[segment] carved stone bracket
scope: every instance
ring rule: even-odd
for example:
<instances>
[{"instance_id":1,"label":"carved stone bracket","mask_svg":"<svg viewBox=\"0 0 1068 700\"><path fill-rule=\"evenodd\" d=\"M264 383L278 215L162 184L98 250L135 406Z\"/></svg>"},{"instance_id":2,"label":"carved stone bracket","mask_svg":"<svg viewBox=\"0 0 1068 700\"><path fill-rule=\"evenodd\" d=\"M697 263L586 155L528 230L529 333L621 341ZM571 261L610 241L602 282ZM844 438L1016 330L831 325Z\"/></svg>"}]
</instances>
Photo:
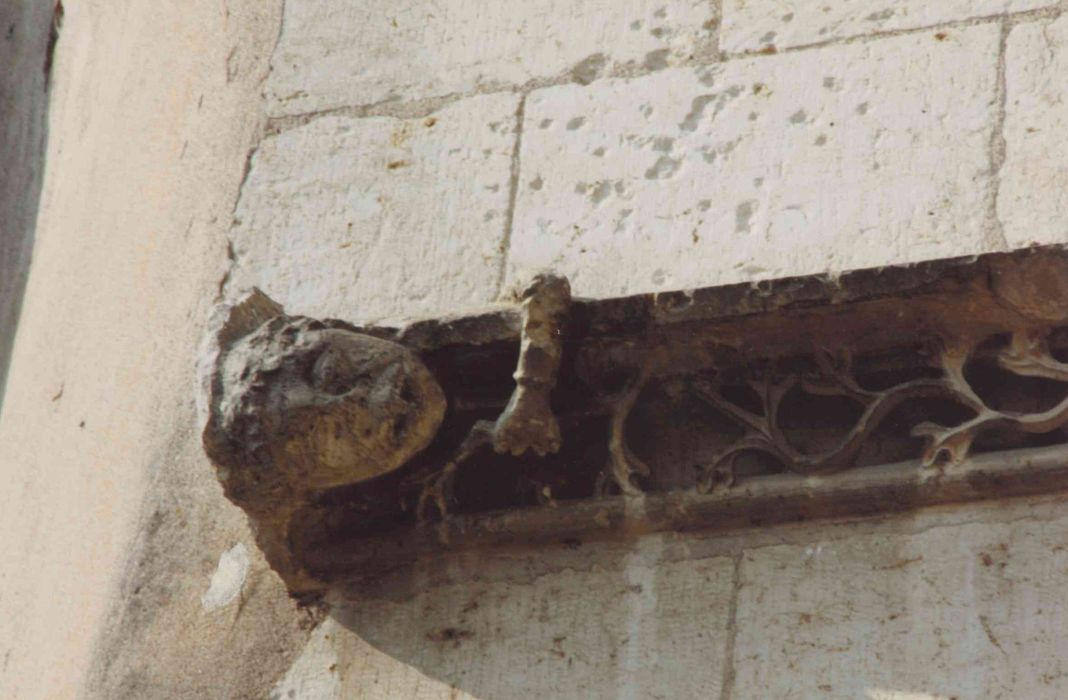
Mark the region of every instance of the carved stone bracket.
<instances>
[{"instance_id":1,"label":"carved stone bracket","mask_svg":"<svg viewBox=\"0 0 1068 700\"><path fill-rule=\"evenodd\" d=\"M1061 246L899 267L606 300L572 300L566 279L547 274L535 279L514 307L464 317L418 322L402 328L361 328L342 321L291 317L259 290L216 309L200 366L204 445L228 497L248 513L261 547L294 596L306 601L377 578L417 556L423 562L473 548L578 542L666 529L701 529L894 510L932 503L1032 493L1067 487L1068 362L1068 252Z\"/></svg>"}]
</instances>

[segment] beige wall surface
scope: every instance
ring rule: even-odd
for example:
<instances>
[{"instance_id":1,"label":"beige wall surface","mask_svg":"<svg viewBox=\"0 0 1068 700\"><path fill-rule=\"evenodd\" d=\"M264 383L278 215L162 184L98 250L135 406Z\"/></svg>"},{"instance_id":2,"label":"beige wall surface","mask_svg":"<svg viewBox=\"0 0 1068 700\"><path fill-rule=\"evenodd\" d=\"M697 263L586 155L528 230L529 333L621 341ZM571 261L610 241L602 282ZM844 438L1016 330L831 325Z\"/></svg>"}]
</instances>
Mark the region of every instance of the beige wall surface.
<instances>
[{"instance_id":1,"label":"beige wall surface","mask_svg":"<svg viewBox=\"0 0 1068 700\"><path fill-rule=\"evenodd\" d=\"M828 524L710 538L658 537L537 556L454 561L444 572L415 563L375 597L322 617L298 611L258 553L242 513L223 498L196 434L193 370L207 312L215 301L257 284L293 312L373 323L462 310L501 300L533 270L551 266L570 275L578 294L603 296L881 265L1068 240L1068 152L1062 135L1068 115L1068 13L1054 0L925 3L779 0L533 0L521 3L305 0L69 0L56 47L41 191L28 276L0 416L0 698L528 698L866 698L874 700L1068 697L1068 610L1060 595L1068 568L1068 506L1059 497L929 511L879 522ZM3 198L0 221L27 210ZM6 138L32 155L34 135ZM40 45L13 53L39 57Z\"/></svg>"},{"instance_id":2,"label":"beige wall surface","mask_svg":"<svg viewBox=\"0 0 1068 700\"><path fill-rule=\"evenodd\" d=\"M96 648L109 648L97 697L224 697L268 683L273 667L283 668L293 644L304 634L288 603L274 580L266 577L242 620L198 619L202 580L214 569L221 544L246 535L243 517L221 502L195 436L192 370L202 322L218 290L227 258L225 237L248 152L261 125L260 88L278 27L277 6L260 2L68 2L57 48L50 109L47 163L31 267L0 422L0 698L72 698L83 687ZM222 659L243 654L257 663L241 673L220 674ZM112 663L124 669L113 680Z\"/></svg>"}]
</instances>

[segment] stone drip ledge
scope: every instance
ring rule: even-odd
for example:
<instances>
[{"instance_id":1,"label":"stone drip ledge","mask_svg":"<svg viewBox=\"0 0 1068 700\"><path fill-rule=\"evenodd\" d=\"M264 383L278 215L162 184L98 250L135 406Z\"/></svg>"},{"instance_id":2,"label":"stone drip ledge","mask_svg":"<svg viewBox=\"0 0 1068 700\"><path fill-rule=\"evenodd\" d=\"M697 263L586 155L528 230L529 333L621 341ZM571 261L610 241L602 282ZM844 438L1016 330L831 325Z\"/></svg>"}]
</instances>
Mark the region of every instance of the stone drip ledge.
<instances>
[{"instance_id":1,"label":"stone drip ledge","mask_svg":"<svg viewBox=\"0 0 1068 700\"><path fill-rule=\"evenodd\" d=\"M667 533L679 534L726 535L757 529L819 521L887 516L928 507L1045 495L1068 490L1068 445L976 455L952 470L934 474L911 461L857 469L830 477L805 477L794 474L781 474L741 484L730 490L706 494L683 492L648 495L636 500L623 497L561 505L552 510L535 509L451 518L433 527L413 527L399 533L365 539L344 566L353 574L336 582L335 600L358 599L363 588L417 563L425 570L457 558L488 551L511 553L573 549L587 544L631 540L643 536Z\"/></svg>"},{"instance_id":2,"label":"stone drip ledge","mask_svg":"<svg viewBox=\"0 0 1068 700\"><path fill-rule=\"evenodd\" d=\"M216 309L201 365L204 442L228 497L248 513L268 560L300 601L316 602L338 585L372 581L409 564L463 551L557 546L668 531L735 529L827 517L870 515L944 503L1045 493L1068 486L1064 428L1068 421L1068 251L1061 245L1020 251L823 276L600 300L572 300L567 279L549 274L537 277L514 308L387 329L290 315L258 290Z\"/></svg>"}]
</instances>

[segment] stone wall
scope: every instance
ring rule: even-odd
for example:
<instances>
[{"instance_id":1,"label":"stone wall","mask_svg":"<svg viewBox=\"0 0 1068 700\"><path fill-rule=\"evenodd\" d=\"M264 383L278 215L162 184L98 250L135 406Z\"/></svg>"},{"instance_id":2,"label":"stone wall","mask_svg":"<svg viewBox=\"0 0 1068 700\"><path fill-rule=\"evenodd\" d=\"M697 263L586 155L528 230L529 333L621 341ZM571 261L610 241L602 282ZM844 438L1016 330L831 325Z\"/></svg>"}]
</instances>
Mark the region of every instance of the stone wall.
<instances>
[{"instance_id":1,"label":"stone wall","mask_svg":"<svg viewBox=\"0 0 1068 700\"><path fill-rule=\"evenodd\" d=\"M774 0L715 3L696 0L535 2L486 10L463 0L435 3L360 3L356 9L330 0L288 2L265 88L269 132L254 155L236 215L232 285L257 284L295 310L374 320L448 311L498 298L534 270L552 266L568 274L577 294L602 296L824 272L996 250L1066 239L1061 217L1068 167L1057 135L1063 86L1058 81L1065 28L1056 2L886 3L861 9L848 2L802 3Z\"/></svg>"},{"instance_id":2,"label":"stone wall","mask_svg":"<svg viewBox=\"0 0 1068 700\"><path fill-rule=\"evenodd\" d=\"M200 448L193 408L195 350L211 303L256 284L296 313L378 322L463 310L502 300L534 270L550 266L570 276L577 295L603 296L826 272L1068 241L1068 149L1061 134L1068 115L1068 4L1051 0L898 1L702 0L531 0L522 3L199 0L87 0L67 6L53 64L47 155L30 271L0 417L0 698L394 697L1030 698L1066 697L1064 576L1068 573L1068 507L1060 497L945 509L871 522L825 524L715 537L662 537L528 556L457 560L446 572L414 565L371 600L321 619L296 610L256 549L242 514L224 499ZM38 60L41 47L16 52Z\"/></svg>"}]
</instances>

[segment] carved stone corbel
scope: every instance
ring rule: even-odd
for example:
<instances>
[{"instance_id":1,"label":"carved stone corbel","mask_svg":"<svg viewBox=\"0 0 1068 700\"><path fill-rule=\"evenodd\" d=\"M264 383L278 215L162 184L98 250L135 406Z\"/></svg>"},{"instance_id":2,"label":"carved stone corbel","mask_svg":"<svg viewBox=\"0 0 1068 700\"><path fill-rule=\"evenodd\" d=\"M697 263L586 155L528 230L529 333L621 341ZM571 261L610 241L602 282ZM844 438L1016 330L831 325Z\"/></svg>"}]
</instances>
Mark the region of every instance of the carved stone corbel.
<instances>
[{"instance_id":1,"label":"carved stone corbel","mask_svg":"<svg viewBox=\"0 0 1068 700\"><path fill-rule=\"evenodd\" d=\"M259 546L297 598L314 598L322 592L322 583L304 567L294 528L320 518L314 498L332 490L374 480L404 467L434 439L445 415L446 399L437 380L415 352L399 342L377 336L340 321L291 316L262 292L255 288L233 303L220 305L214 313L201 371L206 418L203 441L227 497L245 510L253 524ZM543 274L522 294L519 359L512 398L495 422L477 421L452 459L440 465L418 498L421 518L430 500L447 516L450 484L458 466L485 444L502 454L521 455L529 450L541 456L558 451L562 436L548 401L560 366L563 326L571 301L567 279Z\"/></svg>"}]
</instances>

